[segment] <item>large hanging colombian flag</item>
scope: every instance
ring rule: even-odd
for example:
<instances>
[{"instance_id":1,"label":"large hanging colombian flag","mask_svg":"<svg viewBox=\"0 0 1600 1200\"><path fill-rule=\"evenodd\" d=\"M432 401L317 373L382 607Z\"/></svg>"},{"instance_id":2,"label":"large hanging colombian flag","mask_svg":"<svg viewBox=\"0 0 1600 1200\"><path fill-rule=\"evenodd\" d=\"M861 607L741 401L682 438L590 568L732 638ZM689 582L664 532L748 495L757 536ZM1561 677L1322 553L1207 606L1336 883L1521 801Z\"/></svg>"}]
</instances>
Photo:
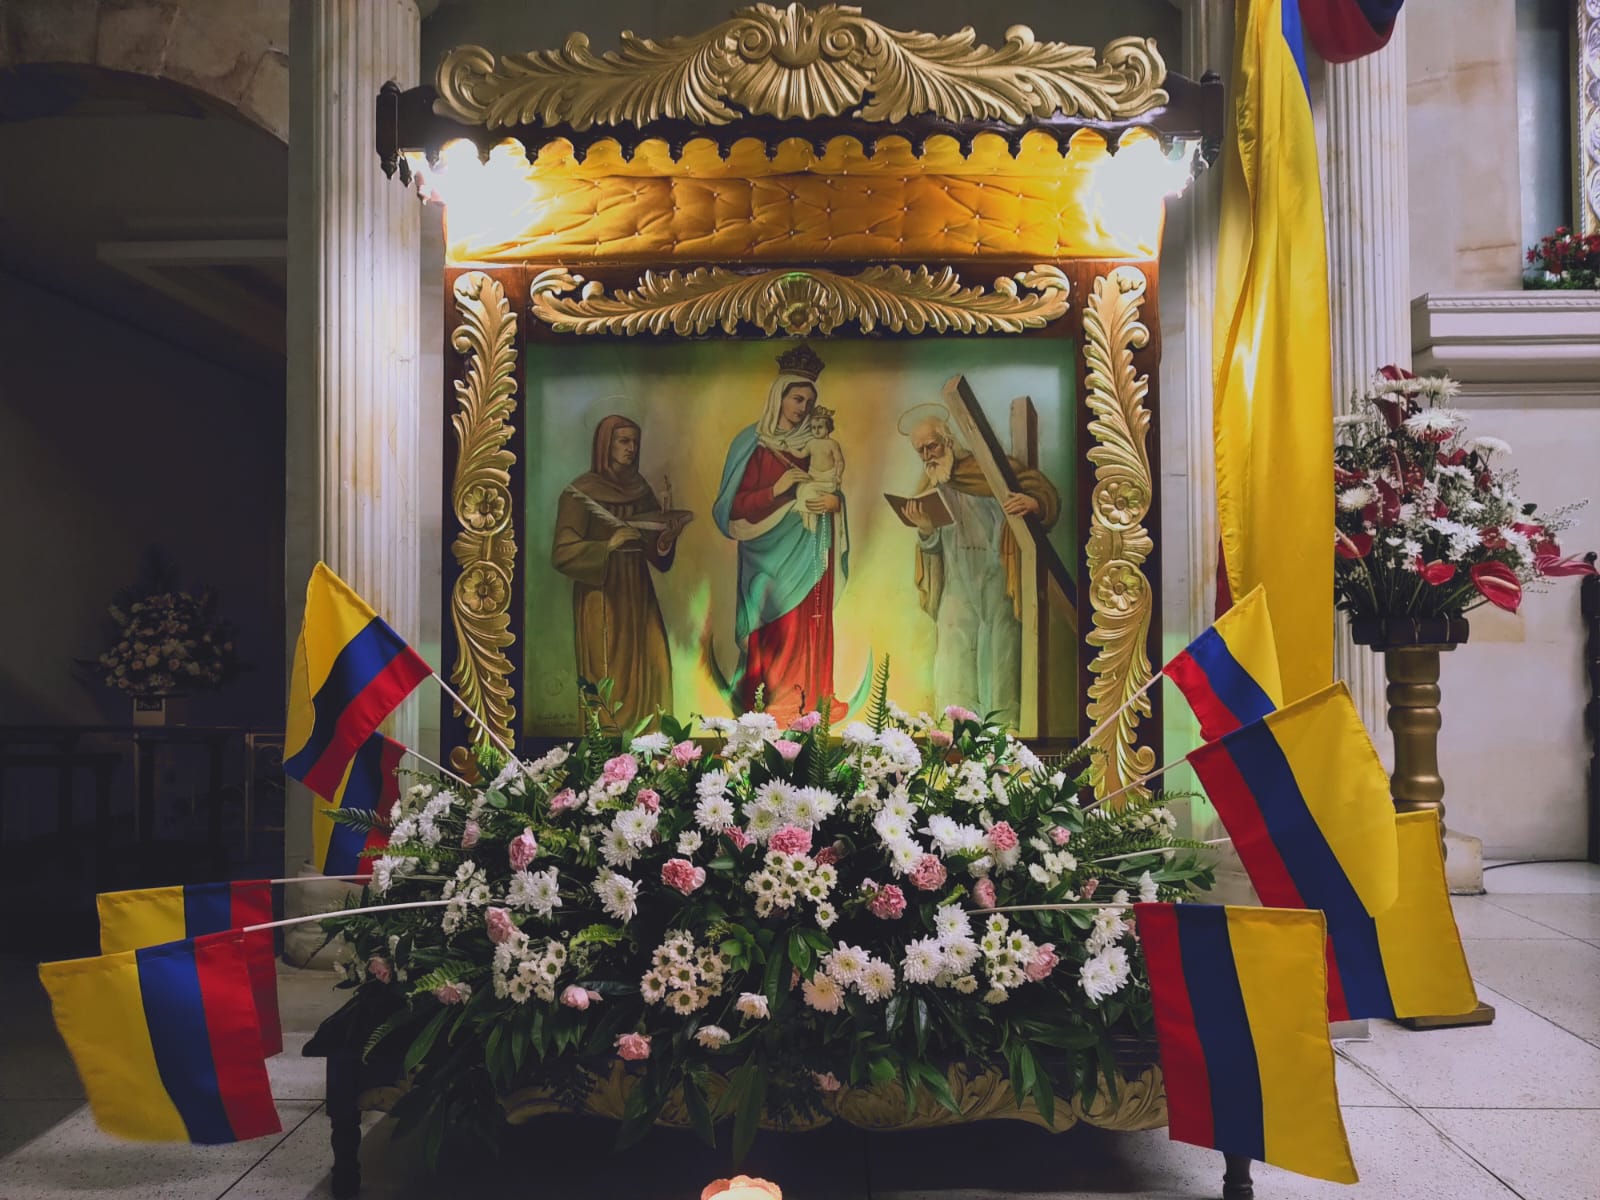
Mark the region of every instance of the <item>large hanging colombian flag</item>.
<instances>
[{"instance_id":1,"label":"large hanging colombian flag","mask_svg":"<svg viewBox=\"0 0 1600 1200\"><path fill-rule=\"evenodd\" d=\"M1332 382L1325 230L1314 128L1307 87L1298 0L1238 0L1230 137L1225 145L1214 335L1214 427L1219 519L1226 583L1235 598L1264 583L1272 600L1284 694L1295 699L1315 691L1332 680L1333 608Z\"/></svg>"}]
</instances>

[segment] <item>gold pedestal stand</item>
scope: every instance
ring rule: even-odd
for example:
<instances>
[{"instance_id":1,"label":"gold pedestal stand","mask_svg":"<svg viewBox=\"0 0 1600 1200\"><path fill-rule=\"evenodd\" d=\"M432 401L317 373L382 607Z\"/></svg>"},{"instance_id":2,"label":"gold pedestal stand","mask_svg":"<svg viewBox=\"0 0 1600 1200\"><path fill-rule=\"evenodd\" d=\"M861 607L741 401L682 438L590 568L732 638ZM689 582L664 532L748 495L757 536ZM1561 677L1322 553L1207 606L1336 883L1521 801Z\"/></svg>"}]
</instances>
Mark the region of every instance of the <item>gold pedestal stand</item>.
<instances>
[{"instance_id":1,"label":"gold pedestal stand","mask_svg":"<svg viewBox=\"0 0 1600 1200\"><path fill-rule=\"evenodd\" d=\"M1387 683L1388 724L1393 736L1395 769L1391 777L1391 792L1396 810L1403 812L1434 810L1438 814L1441 840L1445 832L1444 784L1438 765L1438 736L1441 726L1440 655L1467 640L1470 627L1463 617L1408 620L1353 620L1353 640L1384 654ZM1401 1018L1399 1023L1412 1031L1491 1024L1496 1016L1493 1007L1480 1002L1473 1012L1451 1016Z\"/></svg>"}]
</instances>

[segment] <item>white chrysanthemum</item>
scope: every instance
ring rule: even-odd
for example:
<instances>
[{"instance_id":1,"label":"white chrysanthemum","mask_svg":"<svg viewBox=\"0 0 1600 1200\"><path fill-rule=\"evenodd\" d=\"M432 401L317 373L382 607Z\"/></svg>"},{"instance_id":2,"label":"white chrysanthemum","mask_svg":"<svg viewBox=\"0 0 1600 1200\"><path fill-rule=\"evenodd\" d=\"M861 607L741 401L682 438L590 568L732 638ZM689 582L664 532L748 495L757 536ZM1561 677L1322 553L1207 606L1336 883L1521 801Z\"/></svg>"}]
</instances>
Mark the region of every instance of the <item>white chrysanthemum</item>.
<instances>
[{"instance_id":1,"label":"white chrysanthemum","mask_svg":"<svg viewBox=\"0 0 1600 1200\"><path fill-rule=\"evenodd\" d=\"M902 789L895 789L885 801L879 816L887 815L902 822L908 826L913 822L919 811L918 807Z\"/></svg>"},{"instance_id":2,"label":"white chrysanthemum","mask_svg":"<svg viewBox=\"0 0 1600 1200\"><path fill-rule=\"evenodd\" d=\"M845 746L858 748L874 745L878 736L869 726L861 722L851 722L840 735Z\"/></svg>"},{"instance_id":3,"label":"white chrysanthemum","mask_svg":"<svg viewBox=\"0 0 1600 1200\"><path fill-rule=\"evenodd\" d=\"M992 1005L996 1005L1004 1002L1008 997L1008 991L1003 987L996 986L990 988L984 995L982 999L986 1003Z\"/></svg>"},{"instance_id":4,"label":"white chrysanthemum","mask_svg":"<svg viewBox=\"0 0 1600 1200\"><path fill-rule=\"evenodd\" d=\"M1155 903L1158 899L1158 887L1147 869L1140 877L1138 881L1139 895L1142 903Z\"/></svg>"},{"instance_id":5,"label":"white chrysanthemum","mask_svg":"<svg viewBox=\"0 0 1600 1200\"><path fill-rule=\"evenodd\" d=\"M1114 994L1118 989L1104 955L1096 955L1085 962L1079 970L1079 981L1090 1002L1097 1003Z\"/></svg>"},{"instance_id":6,"label":"white chrysanthemum","mask_svg":"<svg viewBox=\"0 0 1600 1200\"><path fill-rule=\"evenodd\" d=\"M892 965L881 959L871 959L863 972L859 988L864 999L871 1003L883 1001L893 994L896 986L896 976Z\"/></svg>"},{"instance_id":7,"label":"white chrysanthemum","mask_svg":"<svg viewBox=\"0 0 1600 1200\"><path fill-rule=\"evenodd\" d=\"M635 915L638 890L637 883L611 870L603 870L598 877L595 886L595 892L605 912L615 919L625 923Z\"/></svg>"},{"instance_id":8,"label":"white chrysanthemum","mask_svg":"<svg viewBox=\"0 0 1600 1200\"><path fill-rule=\"evenodd\" d=\"M879 811L873 821L873 827L880 839L886 846L906 840L909 836L911 831L909 823L905 820L894 815L886 808Z\"/></svg>"},{"instance_id":9,"label":"white chrysanthemum","mask_svg":"<svg viewBox=\"0 0 1600 1200\"><path fill-rule=\"evenodd\" d=\"M1498 438L1486 436L1480 436L1471 440L1468 445L1484 454L1512 454L1512 449L1510 444Z\"/></svg>"},{"instance_id":10,"label":"white chrysanthemum","mask_svg":"<svg viewBox=\"0 0 1600 1200\"><path fill-rule=\"evenodd\" d=\"M855 985L860 982L872 957L862 948L841 942L834 950L823 957L824 970L843 986Z\"/></svg>"},{"instance_id":11,"label":"white chrysanthemum","mask_svg":"<svg viewBox=\"0 0 1600 1200\"><path fill-rule=\"evenodd\" d=\"M1425 409L1406 418L1404 424L1405 430L1415 436L1446 434L1453 433L1465 427L1466 421L1462 415L1450 409L1434 407Z\"/></svg>"},{"instance_id":12,"label":"white chrysanthemum","mask_svg":"<svg viewBox=\"0 0 1600 1200\"><path fill-rule=\"evenodd\" d=\"M600 851L607 864L612 867L629 867L638 856L641 850L629 838L624 830L613 826L608 828L602 838Z\"/></svg>"},{"instance_id":13,"label":"white chrysanthemum","mask_svg":"<svg viewBox=\"0 0 1600 1200\"><path fill-rule=\"evenodd\" d=\"M741 714L737 719L737 724L740 728L761 733L776 732L778 728L778 723L775 717L770 713L753 711Z\"/></svg>"},{"instance_id":14,"label":"white chrysanthemum","mask_svg":"<svg viewBox=\"0 0 1600 1200\"><path fill-rule=\"evenodd\" d=\"M935 913L935 928L937 936L944 941L960 938L970 938L970 918L957 904L939 906Z\"/></svg>"},{"instance_id":15,"label":"white chrysanthemum","mask_svg":"<svg viewBox=\"0 0 1600 1200\"><path fill-rule=\"evenodd\" d=\"M814 915L817 925L824 930L829 928L836 922L838 915L836 910L830 903L821 903L816 905Z\"/></svg>"},{"instance_id":16,"label":"white chrysanthemum","mask_svg":"<svg viewBox=\"0 0 1600 1200\"><path fill-rule=\"evenodd\" d=\"M922 848L913 840L908 837L896 841L886 846L892 868L900 876L910 875L917 867L922 857Z\"/></svg>"},{"instance_id":17,"label":"white chrysanthemum","mask_svg":"<svg viewBox=\"0 0 1600 1200\"><path fill-rule=\"evenodd\" d=\"M802 983L802 996L806 1004L819 1011L826 1013L835 1013L842 1007L844 993L839 983L827 974L820 973Z\"/></svg>"},{"instance_id":18,"label":"white chrysanthemum","mask_svg":"<svg viewBox=\"0 0 1600 1200\"><path fill-rule=\"evenodd\" d=\"M1351 487L1339 492L1337 500L1338 506L1341 510L1349 512L1358 511L1375 502L1377 498L1376 490L1370 485L1362 484Z\"/></svg>"},{"instance_id":19,"label":"white chrysanthemum","mask_svg":"<svg viewBox=\"0 0 1600 1200\"><path fill-rule=\"evenodd\" d=\"M735 1008L742 1016L753 1020L766 1019L769 1015L769 1005L766 995L759 993L744 992L740 995L735 1004Z\"/></svg>"},{"instance_id":20,"label":"white chrysanthemum","mask_svg":"<svg viewBox=\"0 0 1600 1200\"><path fill-rule=\"evenodd\" d=\"M959 994L970 995L975 993L978 987L978 981L975 975L968 974L957 977L952 981L951 985Z\"/></svg>"},{"instance_id":21,"label":"white chrysanthemum","mask_svg":"<svg viewBox=\"0 0 1600 1200\"><path fill-rule=\"evenodd\" d=\"M954 974L963 974L971 970L978 960L980 952L977 943L969 938L948 940L943 943L946 970Z\"/></svg>"},{"instance_id":22,"label":"white chrysanthemum","mask_svg":"<svg viewBox=\"0 0 1600 1200\"><path fill-rule=\"evenodd\" d=\"M1479 530L1472 526L1445 518L1432 518L1426 524L1448 539L1447 553L1450 558L1460 560L1481 544L1481 535Z\"/></svg>"},{"instance_id":23,"label":"white chrysanthemum","mask_svg":"<svg viewBox=\"0 0 1600 1200\"><path fill-rule=\"evenodd\" d=\"M727 773L719 769L709 771L700 777L696 785L696 793L699 798L720 797L726 794L728 783Z\"/></svg>"},{"instance_id":24,"label":"white chrysanthemum","mask_svg":"<svg viewBox=\"0 0 1600 1200\"><path fill-rule=\"evenodd\" d=\"M647 846L653 837L658 824L658 814L640 806L619 811L614 819L613 828L622 834L632 846L639 847Z\"/></svg>"},{"instance_id":25,"label":"white chrysanthemum","mask_svg":"<svg viewBox=\"0 0 1600 1200\"><path fill-rule=\"evenodd\" d=\"M717 1049L725 1045L732 1039L728 1031L718 1025L704 1025L696 1033L696 1040L703 1047L709 1049Z\"/></svg>"},{"instance_id":26,"label":"white chrysanthemum","mask_svg":"<svg viewBox=\"0 0 1600 1200\"><path fill-rule=\"evenodd\" d=\"M922 760L921 753L912 737L901 729L889 728L882 731L878 736L878 744L885 755L896 767L904 771L914 771L920 767Z\"/></svg>"},{"instance_id":27,"label":"white chrysanthemum","mask_svg":"<svg viewBox=\"0 0 1600 1200\"><path fill-rule=\"evenodd\" d=\"M548 918L554 909L562 905L559 893L558 867L552 866L536 874L525 869L514 873L511 877L507 895L507 905L514 909L531 911L542 917Z\"/></svg>"},{"instance_id":28,"label":"white chrysanthemum","mask_svg":"<svg viewBox=\"0 0 1600 1200\"><path fill-rule=\"evenodd\" d=\"M736 820L736 811L732 801L721 794L702 798L695 807L695 820L703 829L713 833L720 833L732 827Z\"/></svg>"},{"instance_id":29,"label":"white chrysanthemum","mask_svg":"<svg viewBox=\"0 0 1600 1200\"><path fill-rule=\"evenodd\" d=\"M841 801L839 796L822 787L809 787L798 790L789 809L795 824L813 827L837 811Z\"/></svg>"},{"instance_id":30,"label":"white chrysanthemum","mask_svg":"<svg viewBox=\"0 0 1600 1200\"><path fill-rule=\"evenodd\" d=\"M641 995L645 1002L654 1004L661 1002L667 993L667 984L663 973L657 969L645 973L641 980L640 987Z\"/></svg>"},{"instance_id":31,"label":"white chrysanthemum","mask_svg":"<svg viewBox=\"0 0 1600 1200\"><path fill-rule=\"evenodd\" d=\"M902 974L908 983L931 983L944 969L945 955L943 947L934 938L922 938L906 945L902 966Z\"/></svg>"},{"instance_id":32,"label":"white chrysanthemum","mask_svg":"<svg viewBox=\"0 0 1600 1200\"><path fill-rule=\"evenodd\" d=\"M671 739L661 732L654 732L636 737L631 742L630 749L635 754L650 757L665 753L672 745Z\"/></svg>"},{"instance_id":33,"label":"white chrysanthemum","mask_svg":"<svg viewBox=\"0 0 1600 1200\"><path fill-rule=\"evenodd\" d=\"M679 853L686 856L694 855L702 846L703 842L702 835L697 831L691 829L685 831L680 834L676 844Z\"/></svg>"},{"instance_id":34,"label":"white chrysanthemum","mask_svg":"<svg viewBox=\"0 0 1600 1200\"><path fill-rule=\"evenodd\" d=\"M775 833L786 824L780 809L769 803L755 805L748 809L748 833L759 842L765 843Z\"/></svg>"}]
</instances>

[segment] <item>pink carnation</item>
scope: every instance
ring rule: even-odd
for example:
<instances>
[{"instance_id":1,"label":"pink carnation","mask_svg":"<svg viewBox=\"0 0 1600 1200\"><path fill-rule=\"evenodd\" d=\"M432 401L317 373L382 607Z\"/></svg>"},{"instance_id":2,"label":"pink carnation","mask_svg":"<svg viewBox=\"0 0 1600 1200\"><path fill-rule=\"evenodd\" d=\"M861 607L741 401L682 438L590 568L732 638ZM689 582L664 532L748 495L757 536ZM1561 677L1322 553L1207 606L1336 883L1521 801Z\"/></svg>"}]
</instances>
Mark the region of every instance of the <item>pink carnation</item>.
<instances>
[{"instance_id":1,"label":"pink carnation","mask_svg":"<svg viewBox=\"0 0 1600 1200\"><path fill-rule=\"evenodd\" d=\"M627 1033L618 1036L615 1042L619 1059L631 1061L641 1061L650 1058L650 1036L636 1033Z\"/></svg>"},{"instance_id":2,"label":"pink carnation","mask_svg":"<svg viewBox=\"0 0 1600 1200\"><path fill-rule=\"evenodd\" d=\"M1049 835L1053 843L1058 846L1066 846L1069 842L1071 838L1071 831L1065 828L1058 826L1053 826L1050 831Z\"/></svg>"},{"instance_id":3,"label":"pink carnation","mask_svg":"<svg viewBox=\"0 0 1600 1200\"><path fill-rule=\"evenodd\" d=\"M462 849L471 849L475 847L481 837L481 829L477 821L469 820L465 822L460 843Z\"/></svg>"},{"instance_id":4,"label":"pink carnation","mask_svg":"<svg viewBox=\"0 0 1600 1200\"><path fill-rule=\"evenodd\" d=\"M953 742L953 736L949 731L943 730L935 729L929 731L928 735L930 743L936 746L943 747L949 747Z\"/></svg>"},{"instance_id":5,"label":"pink carnation","mask_svg":"<svg viewBox=\"0 0 1600 1200\"><path fill-rule=\"evenodd\" d=\"M1033 959L1026 965L1025 972L1028 979L1034 982L1044 981L1060 962L1053 943L1045 943L1037 947Z\"/></svg>"},{"instance_id":6,"label":"pink carnation","mask_svg":"<svg viewBox=\"0 0 1600 1200\"><path fill-rule=\"evenodd\" d=\"M739 849L743 849L749 846L754 839L740 827L734 826L724 831L724 835Z\"/></svg>"},{"instance_id":7,"label":"pink carnation","mask_svg":"<svg viewBox=\"0 0 1600 1200\"><path fill-rule=\"evenodd\" d=\"M636 804L650 812L654 813L658 811L660 806L660 794L652 788L644 788L637 793Z\"/></svg>"},{"instance_id":8,"label":"pink carnation","mask_svg":"<svg viewBox=\"0 0 1600 1200\"><path fill-rule=\"evenodd\" d=\"M581 1011L587 1009L591 1004L600 1001L601 993L575 985L571 985L564 989L560 997L561 1004Z\"/></svg>"},{"instance_id":9,"label":"pink carnation","mask_svg":"<svg viewBox=\"0 0 1600 1200\"><path fill-rule=\"evenodd\" d=\"M985 877L976 881L973 888L973 896L979 908L995 908L996 897L995 886L989 878Z\"/></svg>"},{"instance_id":10,"label":"pink carnation","mask_svg":"<svg viewBox=\"0 0 1600 1200\"><path fill-rule=\"evenodd\" d=\"M580 802L576 794L572 788L564 788L550 798L550 809L552 813L564 811L578 806Z\"/></svg>"},{"instance_id":11,"label":"pink carnation","mask_svg":"<svg viewBox=\"0 0 1600 1200\"><path fill-rule=\"evenodd\" d=\"M910 877L910 882L918 889L928 891L936 889L943 885L947 877L946 867L936 855L926 854L920 858Z\"/></svg>"},{"instance_id":12,"label":"pink carnation","mask_svg":"<svg viewBox=\"0 0 1600 1200\"><path fill-rule=\"evenodd\" d=\"M797 758L802 748L799 743L787 740L780 740L772 743L773 747L786 762L792 762Z\"/></svg>"},{"instance_id":13,"label":"pink carnation","mask_svg":"<svg viewBox=\"0 0 1600 1200\"><path fill-rule=\"evenodd\" d=\"M1018 836L1008 822L1002 821L995 823L988 832L987 843L991 850L997 852L1005 852L1016 848L1019 843Z\"/></svg>"},{"instance_id":14,"label":"pink carnation","mask_svg":"<svg viewBox=\"0 0 1600 1200\"><path fill-rule=\"evenodd\" d=\"M906 907L906 901L903 893L899 887L891 884L879 888L869 904L870 912L881 919L896 919L903 915Z\"/></svg>"},{"instance_id":15,"label":"pink carnation","mask_svg":"<svg viewBox=\"0 0 1600 1200\"><path fill-rule=\"evenodd\" d=\"M820 712L813 710L797 717L790 725L791 730L802 734L810 732L818 726L821 719Z\"/></svg>"},{"instance_id":16,"label":"pink carnation","mask_svg":"<svg viewBox=\"0 0 1600 1200\"><path fill-rule=\"evenodd\" d=\"M538 851L538 844L530 829L526 829L510 842L508 850L510 864L513 870L523 870L536 858Z\"/></svg>"},{"instance_id":17,"label":"pink carnation","mask_svg":"<svg viewBox=\"0 0 1600 1200\"><path fill-rule=\"evenodd\" d=\"M1082 895L1084 899L1089 899L1094 895L1099 885L1099 878L1090 878L1084 884L1082 888Z\"/></svg>"},{"instance_id":18,"label":"pink carnation","mask_svg":"<svg viewBox=\"0 0 1600 1200\"><path fill-rule=\"evenodd\" d=\"M945 717L953 721L978 721L977 713L963 707L952 705L946 707L944 711Z\"/></svg>"},{"instance_id":19,"label":"pink carnation","mask_svg":"<svg viewBox=\"0 0 1600 1200\"><path fill-rule=\"evenodd\" d=\"M694 866L687 858L674 858L665 863L660 871L663 883L687 895L704 885L706 873L704 868Z\"/></svg>"},{"instance_id":20,"label":"pink carnation","mask_svg":"<svg viewBox=\"0 0 1600 1200\"><path fill-rule=\"evenodd\" d=\"M835 846L830 845L819 850L814 857L817 865L827 865L836 864L841 856Z\"/></svg>"},{"instance_id":21,"label":"pink carnation","mask_svg":"<svg viewBox=\"0 0 1600 1200\"><path fill-rule=\"evenodd\" d=\"M608 760L604 765L602 773L603 780L608 783L629 783L638 773L638 764L636 758L630 754L622 754Z\"/></svg>"},{"instance_id":22,"label":"pink carnation","mask_svg":"<svg viewBox=\"0 0 1600 1200\"><path fill-rule=\"evenodd\" d=\"M471 986L463 982L450 982L441 985L433 990L433 994L440 1003L448 1006L464 1002L471 995Z\"/></svg>"},{"instance_id":23,"label":"pink carnation","mask_svg":"<svg viewBox=\"0 0 1600 1200\"><path fill-rule=\"evenodd\" d=\"M700 746L691 741L685 740L674 745L671 752L674 761L681 766L686 766L700 758L702 752Z\"/></svg>"},{"instance_id":24,"label":"pink carnation","mask_svg":"<svg viewBox=\"0 0 1600 1200\"><path fill-rule=\"evenodd\" d=\"M486 910L485 920L488 936L492 943L499 945L509 941L516 928L508 909L500 907L491 907Z\"/></svg>"},{"instance_id":25,"label":"pink carnation","mask_svg":"<svg viewBox=\"0 0 1600 1200\"><path fill-rule=\"evenodd\" d=\"M381 983L386 984L390 982L392 976L389 962L381 957L374 956L368 960L367 968L369 975Z\"/></svg>"},{"instance_id":26,"label":"pink carnation","mask_svg":"<svg viewBox=\"0 0 1600 1200\"><path fill-rule=\"evenodd\" d=\"M790 855L804 855L810 851L812 844L812 835L810 831L791 825L779 829L769 840L769 849Z\"/></svg>"},{"instance_id":27,"label":"pink carnation","mask_svg":"<svg viewBox=\"0 0 1600 1200\"><path fill-rule=\"evenodd\" d=\"M830 1093L839 1091L843 1085L832 1072L823 1074L813 1072L812 1077L818 1089L823 1092Z\"/></svg>"}]
</instances>

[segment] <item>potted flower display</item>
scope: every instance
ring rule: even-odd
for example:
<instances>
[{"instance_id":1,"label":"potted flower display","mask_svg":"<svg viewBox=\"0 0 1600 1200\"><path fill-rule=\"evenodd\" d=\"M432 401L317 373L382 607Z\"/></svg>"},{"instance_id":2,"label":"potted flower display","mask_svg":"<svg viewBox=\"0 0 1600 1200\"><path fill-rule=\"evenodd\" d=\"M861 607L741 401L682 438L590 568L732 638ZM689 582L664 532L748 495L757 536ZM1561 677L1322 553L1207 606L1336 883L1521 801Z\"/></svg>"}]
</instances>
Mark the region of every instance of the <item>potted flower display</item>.
<instances>
[{"instance_id":1,"label":"potted flower display","mask_svg":"<svg viewBox=\"0 0 1600 1200\"><path fill-rule=\"evenodd\" d=\"M1546 513L1519 497L1517 473L1504 465L1511 448L1497 438L1469 435L1464 417L1447 406L1459 386L1447 377L1423 378L1389 365L1374 379L1357 412L1335 419L1335 606L1349 614L1353 640L1385 654L1396 756L1393 784L1397 808L1442 807L1443 786L1437 768L1439 654L1468 640L1466 613L1485 603L1515 613L1527 591L1547 579L1595 573L1592 565L1576 556L1564 556L1556 540L1582 502Z\"/></svg>"},{"instance_id":2,"label":"potted flower display","mask_svg":"<svg viewBox=\"0 0 1600 1200\"><path fill-rule=\"evenodd\" d=\"M1600 288L1600 233L1578 234L1562 226L1528 250L1526 258L1531 269L1525 276L1525 287L1532 289L1557 289L1590 290Z\"/></svg>"},{"instance_id":3,"label":"potted flower display","mask_svg":"<svg viewBox=\"0 0 1600 1200\"><path fill-rule=\"evenodd\" d=\"M784 726L764 711L682 724L663 717L660 732L609 737L595 721L585 739L523 764L480 748L481 783L425 777L403 795L373 867L369 893L386 901L445 900L445 907L349 917L337 926L353 944L350 1004L329 1023L366 1054L388 1054L411 1081L395 1115L434 1127L427 1143L560 1107L620 1117L626 1142L662 1118L693 1126L707 1139L729 1117L737 1156L764 1122L805 1128L830 1118L904 1120L909 1098L969 1116L998 1093L1007 1107L1028 1103L1048 1122L1069 1124L1118 1080L1117 1048L1152 1029L1149 995L1134 949L1132 901L1185 899L1212 882L1195 844L1175 838L1175 819L1159 797L1118 807L1081 803L1077 779L989 721L959 707L913 717L885 703L880 685L868 719L830 737L826 705ZM339 810L333 819L369 828L373 815Z\"/></svg>"}]
</instances>

